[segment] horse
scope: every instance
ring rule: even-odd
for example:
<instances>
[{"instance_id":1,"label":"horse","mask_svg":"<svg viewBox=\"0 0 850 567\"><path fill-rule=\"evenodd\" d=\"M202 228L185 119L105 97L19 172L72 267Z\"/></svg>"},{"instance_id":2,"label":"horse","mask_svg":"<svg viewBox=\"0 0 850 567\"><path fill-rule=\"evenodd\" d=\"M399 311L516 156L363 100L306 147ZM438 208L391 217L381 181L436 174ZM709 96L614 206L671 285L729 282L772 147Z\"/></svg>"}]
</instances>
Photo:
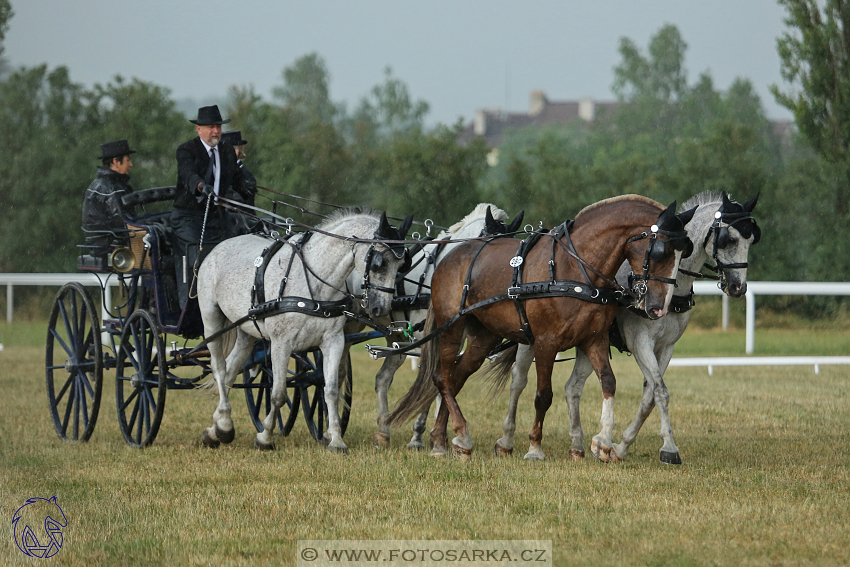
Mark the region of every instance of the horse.
<instances>
[{"instance_id":1,"label":"horse","mask_svg":"<svg viewBox=\"0 0 850 567\"><path fill-rule=\"evenodd\" d=\"M237 326L235 343L229 354L223 351L224 336L209 340L210 364L220 397L212 425L203 432L202 441L208 448L231 442L235 434L228 395L239 371L250 355L254 342L261 337L270 338L273 373L271 407L263 422L264 430L256 435L255 449L273 450L274 417L286 398L286 370L292 352L320 347L323 353L324 393L328 411L328 450L335 452L348 452L340 431L338 407L338 371L344 347L344 312L351 309L350 296L344 289L346 279L355 267L363 274L364 308L371 317L384 317L390 312L396 274L405 259L406 251L397 241L403 240L413 218L409 216L398 230L389 225L385 213L380 216L369 208L338 210L310 232L295 236L278 244L258 235L245 235L226 240L213 249L201 266L198 277L198 300L206 337L212 337L233 322L244 321ZM265 292L257 290L274 290L278 292L278 300L264 301ZM244 315L253 309L261 315L245 320ZM289 310L270 309L286 303Z\"/></svg>"},{"instance_id":2,"label":"horse","mask_svg":"<svg viewBox=\"0 0 850 567\"><path fill-rule=\"evenodd\" d=\"M623 434L623 443L612 445L611 450L594 443L590 453L603 462L624 460L641 427L656 405L660 411L662 444L659 461L666 464L681 464L682 460L674 440L668 412L669 394L663 378L673 353L675 344L683 334L688 324L693 303L693 282L708 256L714 259L720 287L730 298L745 295L749 248L760 239L760 230L751 217L759 196L743 204L731 200L725 192L706 191L695 195L682 205L683 209L697 208L686 228L690 239L696 246L695 252L680 263L670 314L661 319L650 320L628 307L618 307L612 332L618 334L624 344L615 346L632 353L644 376L643 396L635 419ZM586 381L593 368L587 356L581 349L577 349L574 367L565 389L570 415L572 441L570 455L573 460L582 460L585 455L579 408L580 397ZM521 345L518 350L512 372L509 407L503 426L503 437L496 441L495 452L500 455L512 454L518 399L526 385L534 353L528 346ZM616 277L622 283L627 277L629 266L623 263Z\"/></svg>"},{"instance_id":3,"label":"horse","mask_svg":"<svg viewBox=\"0 0 850 567\"><path fill-rule=\"evenodd\" d=\"M610 445L614 397L616 381L608 360L608 330L618 302L610 300L628 293L651 319L665 316L672 294L674 277L687 240L683 227L694 211L675 215L675 202L666 208L653 200L636 195L624 195L599 202L581 210L574 221L543 235L536 245L521 245L518 253L515 240L498 239L483 243L470 242L456 246L436 268L432 280L432 293L425 333L437 333L423 348L419 373L413 386L402 398L390 418L392 423L402 422L429 402L435 388L444 399L431 435L433 457L447 454L447 420L450 415L456 437L451 441L454 455L469 460L473 447L467 423L455 398L467 379L503 339L533 345L538 375L535 422L529 435L533 446L529 458L545 459L541 446L544 417L552 401L551 375L556 353L578 345L586 352L603 386L602 430L597 438ZM624 259L639 273L632 290L602 290L598 285L610 284ZM546 288L547 292L523 299L524 291ZM462 356L458 356L465 337L466 343ZM586 285L574 280L584 277Z\"/></svg>"},{"instance_id":4,"label":"horse","mask_svg":"<svg viewBox=\"0 0 850 567\"><path fill-rule=\"evenodd\" d=\"M422 327L427 313L427 300L430 296L430 284L435 266L439 264L454 244L426 244L413 250L410 270L398 278L397 293L400 297L393 303L399 307L392 312L392 321L404 321L414 329ZM435 240L460 240L515 232L522 221L523 213L518 214L510 224L503 222L509 217L504 211L489 203L480 203L462 219L437 235ZM377 428L373 440L376 448L389 448L391 432L388 421L389 415L388 391L399 367L405 362L406 355L387 355L376 376L375 387L378 404ZM423 436L429 408L425 408L414 422L412 437L406 448L413 450L424 449ZM387 345L407 341L410 337L397 332L387 337ZM354 271L348 280L356 290L358 278ZM416 331L413 336L421 337L421 331ZM418 299L426 299L423 304Z\"/></svg>"}]
</instances>

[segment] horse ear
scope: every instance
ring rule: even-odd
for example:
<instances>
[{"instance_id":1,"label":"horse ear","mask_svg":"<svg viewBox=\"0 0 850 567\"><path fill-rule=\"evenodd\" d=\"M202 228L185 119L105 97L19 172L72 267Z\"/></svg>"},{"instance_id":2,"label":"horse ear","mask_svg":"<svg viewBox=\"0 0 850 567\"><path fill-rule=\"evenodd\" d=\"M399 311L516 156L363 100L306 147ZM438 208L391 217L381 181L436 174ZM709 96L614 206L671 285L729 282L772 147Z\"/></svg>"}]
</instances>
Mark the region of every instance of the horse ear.
<instances>
[{"instance_id":1,"label":"horse ear","mask_svg":"<svg viewBox=\"0 0 850 567\"><path fill-rule=\"evenodd\" d=\"M406 236L408 231L412 225L413 221L413 214L406 217L403 221L398 231L400 240L404 240Z\"/></svg>"},{"instance_id":2,"label":"horse ear","mask_svg":"<svg viewBox=\"0 0 850 567\"><path fill-rule=\"evenodd\" d=\"M721 211L732 212L733 204L728 195L725 191L722 191L722 200Z\"/></svg>"},{"instance_id":3,"label":"horse ear","mask_svg":"<svg viewBox=\"0 0 850 567\"><path fill-rule=\"evenodd\" d=\"M524 216L524 210L520 212L510 224L507 229L508 232L516 232L519 228L523 220Z\"/></svg>"},{"instance_id":4,"label":"horse ear","mask_svg":"<svg viewBox=\"0 0 850 567\"><path fill-rule=\"evenodd\" d=\"M675 211L677 203L675 200L658 216L658 223L659 225L663 224L664 220L675 216Z\"/></svg>"},{"instance_id":5,"label":"horse ear","mask_svg":"<svg viewBox=\"0 0 850 567\"><path fill-rule=\"evenodd\" d=\"M695 207L689 210L678 214L677 216L683 224L683 226L688 224L687 223L691 221L696 211L697 207Z\"/></svg>"},{"instance_id":6,"label":"horse ear","mask_svg":"<svg viewBox=\"0 0 850 567\"><path fill-rule=\"evenodd\" d=\"M387 219L386 211L384 211L381 216L379 226L378 233L384 235L393 234L390 232L392 228Z\"/></svg>"},{"instance_id":7,"label":"horse ear","mask_svg":"<svg viewBox=\"0 0 850 567\"><path fill-rule=\"evenodd\" d=\"M756 205L760 195L760 191L754 198L747 202L744 206L744 211L749 212L751 213L754 209Z\"/></svg>"},{"instance_id":8,"label":"horse ear","mask_svg":"<svg viewBox=\"0 0 850 567\"><path fill-rule=\"evenodd\" d=\"M491 235L496 234L500 232L495 220L492 215L490 206L487 206L485 213L485 217L484 221L486 233Z\"/></svg>"}]
</instances>

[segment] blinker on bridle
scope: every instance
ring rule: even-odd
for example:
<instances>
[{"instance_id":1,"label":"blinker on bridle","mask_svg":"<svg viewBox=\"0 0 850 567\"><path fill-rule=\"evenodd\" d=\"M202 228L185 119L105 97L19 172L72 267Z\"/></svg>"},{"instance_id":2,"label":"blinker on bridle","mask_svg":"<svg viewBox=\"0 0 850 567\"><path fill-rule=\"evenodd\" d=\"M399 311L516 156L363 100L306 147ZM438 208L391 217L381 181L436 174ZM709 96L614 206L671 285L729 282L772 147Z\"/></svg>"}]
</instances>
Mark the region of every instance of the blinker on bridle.
<instances>
[{"instance_id":1,"label":"blinker on bridle","mask_svg":"<svg viewBox=\"0 0 850 567\"><path fill-rule=\"evenodd\" d=\"M629 287L641 297L647 293L647 282L651 280L658 281L670 285L676 285L676 279L649 275L650 261L660 262L664 256L666 244L670 243L676 250L687 251L684 257L689 256L692 250L692 244L689 239L686 231L671 231L661 229L657 224L653 224L650 229L628 239L626 244L647 238L651 239L646 251L643 266L643 274L637 275L632 272L629 276ZM663 241L658 239L658 234L668 237ZM691 244L689 251L687 244Z\"/></svg>"}]
</instances>

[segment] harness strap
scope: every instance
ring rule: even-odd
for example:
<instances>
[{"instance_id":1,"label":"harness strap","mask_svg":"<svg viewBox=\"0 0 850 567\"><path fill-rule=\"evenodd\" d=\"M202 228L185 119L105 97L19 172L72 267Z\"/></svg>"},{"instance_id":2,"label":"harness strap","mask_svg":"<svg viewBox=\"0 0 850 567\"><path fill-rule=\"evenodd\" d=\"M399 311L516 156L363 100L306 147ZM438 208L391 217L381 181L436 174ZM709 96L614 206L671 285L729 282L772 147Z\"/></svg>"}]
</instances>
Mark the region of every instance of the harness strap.
<instances>
[{"instance_id":1,"label":"harness strap","mask_svg":"<svg viewBox=\"0 0 850 567\"><path fill-rule=\"evenodd\" d=\"M279 314L294 312L313 316L326 318L343 316L352 309L353 304L350 298L333 301L318 301L293 295L262 303L249 309L247 318L260 319Z\"/></svg>"}]
</instances>

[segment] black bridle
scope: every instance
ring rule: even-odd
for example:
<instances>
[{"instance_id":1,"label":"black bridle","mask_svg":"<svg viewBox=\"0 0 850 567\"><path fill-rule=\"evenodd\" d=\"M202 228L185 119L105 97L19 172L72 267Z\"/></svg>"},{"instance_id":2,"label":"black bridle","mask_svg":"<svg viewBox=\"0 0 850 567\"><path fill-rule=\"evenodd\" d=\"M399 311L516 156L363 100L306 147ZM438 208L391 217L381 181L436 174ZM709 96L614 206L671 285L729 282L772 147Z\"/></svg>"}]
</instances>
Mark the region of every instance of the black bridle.
<instances>
[{"instance_id":1,"label":"black bridle","mask_svg":"<svg viewBox=\"0 0 850 567\"><path fill-rule=\"evenodd\" d=\"M644 274L637 275L632 272L629 276L629 287L642 298L646 294L648 281L652 280L676 286L676 278L666 278L648 274L651 261L660 262L664 255L666 244L671 243L675 249L685 251L690 242L686 231L670 231L662 229L654 224L650 229L628 239L626 244L647 238L651 241L647 247L642 268ZM658 235L667 236L666 240L659 240Z\"/></svg>"}]
</instances>

